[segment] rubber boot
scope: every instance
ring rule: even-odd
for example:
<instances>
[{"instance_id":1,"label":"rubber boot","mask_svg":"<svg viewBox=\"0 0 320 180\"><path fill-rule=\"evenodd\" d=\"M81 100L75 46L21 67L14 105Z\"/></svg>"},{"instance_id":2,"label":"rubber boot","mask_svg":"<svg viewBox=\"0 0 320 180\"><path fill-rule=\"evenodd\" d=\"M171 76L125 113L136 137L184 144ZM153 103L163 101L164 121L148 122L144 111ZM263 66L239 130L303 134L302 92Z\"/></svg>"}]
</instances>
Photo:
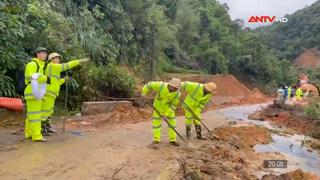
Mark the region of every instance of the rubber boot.
<instances>
[{"instance_id":1,"label":"rubber boot","mask_svg":"<svg viewBox=\"0 0 320 180\"><path fill-rule=\"evenodd\" d=\"M50 116L46 122L46 128L47 132L51 133L55 133L58 131L56 129L52 127L51 122L51 118Z\"/></svg>"},{"instance_id":2,"label":"rubber boot","mask_svg":"<svg viewBox=\"0 0 320 180\"><path fill-rule=\"evenodd\" d=\"M51 136L47 130L46 123L47 122L41 122L41 128L42 128L41 132L43 136Z\"/></svg>"},{"instance_id":3,"label":"rubber boot","mask_svg":"<svg viewBox=\"0 0 320 180\"><path fill-rule=\"evenodd\" d=\"M43 139L45 138L39 140L35 140L32 142L47 142L47 139Z\"/></svg>"},{"instance_id":4,"label":"rubber boot","mask_svg":"<svg viewBox=\"0 0 320 180\"><path fill-rule=\"evenodd\" d=\"M186 135L189 140L191 136L191 126L186 126Z\"/></svg>"},{"instance_id":5,"label":"rubber boot","mask_svg":"<svg viewBox=\"0 0 320 180\"><path fill-rule=\"evenodd\" d=\"M181 145L179 143L175 141L172 141L171 140L170 145L178 147Z\"/></svg>"},{"instance_id":6,"label":"rubber boot","mask_svg":"<svg viewBox=\"0 0 320 180\"><path fill-rule=\"evenodd\" d=\"M151 149L158 149L159 147L160 142L156 141L153 141L148 147Z\"/></svg>"},{"instance_id":7,"label":"rubber boot","mask_svg":"<svg viewBox=\"0 0 320 180\"><path fill-rule=\"evenodd\" d=\"M195 128L197 136L197 139L205 140L204 136L203 138L202 136L201 129L201 125L196 125Z\"/></svg>"}]
</instances>

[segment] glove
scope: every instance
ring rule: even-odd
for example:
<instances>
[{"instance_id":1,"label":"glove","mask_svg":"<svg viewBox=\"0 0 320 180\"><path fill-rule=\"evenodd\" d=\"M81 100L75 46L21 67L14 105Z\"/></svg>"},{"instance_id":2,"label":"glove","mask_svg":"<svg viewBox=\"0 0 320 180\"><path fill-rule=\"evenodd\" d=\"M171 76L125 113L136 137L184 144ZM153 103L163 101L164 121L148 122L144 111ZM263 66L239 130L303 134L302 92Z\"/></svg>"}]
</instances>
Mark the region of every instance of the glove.
<instances>
[{"instance_id":1,"label":"glove","mask_svg":"<svg viewBox=\"0 0 320 180\"><path fill-rule=\"evenodd\" d=\"M83 59L79 59L80 63L84 63L90 61L90 59L88 58L81 58Z\"/></svg>"},{"instance_id":2,"label":"glove","mask_svg":"<svg viewBox=\"0 0 320 180\"><path fill-rule=\"evenodd\" d=\"M47 77L43 75L42 75L38 78L37 82L38 80L38 83L42 84L47 82Z\"/></svg>"}]
</instances>

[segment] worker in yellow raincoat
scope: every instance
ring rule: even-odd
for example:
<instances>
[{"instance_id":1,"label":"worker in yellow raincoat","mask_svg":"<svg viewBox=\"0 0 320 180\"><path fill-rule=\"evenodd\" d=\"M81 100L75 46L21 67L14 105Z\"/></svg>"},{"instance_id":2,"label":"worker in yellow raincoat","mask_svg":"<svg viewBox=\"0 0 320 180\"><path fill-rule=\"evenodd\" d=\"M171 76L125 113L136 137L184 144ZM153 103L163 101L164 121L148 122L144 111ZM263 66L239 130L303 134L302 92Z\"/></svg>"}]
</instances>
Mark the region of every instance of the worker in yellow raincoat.
<instances>
[{"instance_id":1,"label":"worker in yellow raincoat","mask_svg":"<svg viewBox=\"0 0 320 180\"><path fill-rule=\"evenodd\" d=\"M44 74L44 69L47 57L47 49L43 47L40 47L35 50L35 57L26 65L25 70L25 83L26 87L24 91L24 98L26 101L26 111L27 109L25 124L25 138L27 139L31 138L32 141L43 142L47 141L43 137L41 133L41 119L42 111L41 111L43 104L43 98L46 90L47 78Z\"/></svg>"},{"instance_id":2,"label":"worker in yellow raincoat","mask_svg":"<svg viewBox=\"0 0 320 180\"><path fill-rule=\"evenodd\" d=\"M182 105L183 108L185 113L186 137L190 138L191 134L191 127L194 123L195 127L196 133L198 139L205 139L202 137L201 130L201 124L199 120L197 119L201 119L201 113L205 106L210 100L212 97L213 93L215 93L217 88L216 84L212 82L204 84L186 81L182 83L181 88L182 90L187 92L187 95Z\"/></svg>"},{"instance_id":3,"label":"worker in yellow raincoat","mask_svg":"<svg viewBox=\"0 0 320 180\"><path fill-rule=\"evenodd\" d=\"M288 101L290 101L291 100L292 88L290 85L288 88Z\"/></svg>"},{"instance_id":4,"label":"worker in yellow raincoat","mask_svg":"<svg viewBox=\"0 0 320 180\"><path fill-rule=\"evenodd\" d=\"M168 131L169 140L170 144L176 146L180 146L176 141L176 132L171 128L176 128L176 122L175 111L179 103L180 97L181 95L179 91L180 86L181 82L179 78L174 78L168 82L158 82L152 81L148 83L143 87L142 91L142 95L145 96L150 92L148 91L153 91L157 93L153 104L154 108L161 114L159 114L155 111L153 111L153 122L152 120L153 128L153 141L151 147L160 143L161 130L162 122L162 117L165 117L170 125Z\"/></svg>"},{"instance_id":5,"label":"worker in yellow raincoat","mask_svg":"<svg viewBox=\"0 0 320 180\"><path fill-rule=\"evenodd\" d=\"M303 96L303 92L301 88L302 87L298 87L298 89L297 89L295 94L297 102L298 101L300 101L301 100Z\"/></svg>"},{"instance_id":6,"label":"worker in yellow raincoat","mask_svg":"<svg viewBox=\"0 0 320 180\"><path fill-rule=\"evenodd\" d=\"M66 71L80 65L80 63L88 62L90 58L85 58L77 60L74 60L66 63L60 64L61 58L62 56L59 54L54 52L54 53L49 54L48 58L49 62L45 70L45 75L50 78L50 84L47 85L47 90L44 97L44 100L42 108L42 130L44 135L50 135L47 133L55 133L56 131L57 130L52 127L50 118L54 111L55 100L59 94L60 90L60 87L65 81L68 77L64 78L61 78L61 72Z\"/></svg>"}]
</instances>

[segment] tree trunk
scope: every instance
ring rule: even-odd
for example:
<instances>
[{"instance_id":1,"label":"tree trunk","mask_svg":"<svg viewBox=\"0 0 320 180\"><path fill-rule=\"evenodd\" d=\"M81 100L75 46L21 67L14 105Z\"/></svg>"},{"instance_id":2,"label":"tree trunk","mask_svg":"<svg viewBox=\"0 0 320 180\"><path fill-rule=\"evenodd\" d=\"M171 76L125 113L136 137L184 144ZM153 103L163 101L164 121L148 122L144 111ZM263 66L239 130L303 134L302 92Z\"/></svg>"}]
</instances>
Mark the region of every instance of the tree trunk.
<instances>
[{"instance_id":1,"label":"tree trunk","mask_svg":"<svg viewBox=\"0 0 320 180\"><path fill-rule=\"evenodd\" d=\"M155 23L153 20L152 27L152 34L151 47L150 62L150 78L149 76L150 81L154 79L155 69L155 54L154 56L155 50Z\"/></svg>"}]
</instances>

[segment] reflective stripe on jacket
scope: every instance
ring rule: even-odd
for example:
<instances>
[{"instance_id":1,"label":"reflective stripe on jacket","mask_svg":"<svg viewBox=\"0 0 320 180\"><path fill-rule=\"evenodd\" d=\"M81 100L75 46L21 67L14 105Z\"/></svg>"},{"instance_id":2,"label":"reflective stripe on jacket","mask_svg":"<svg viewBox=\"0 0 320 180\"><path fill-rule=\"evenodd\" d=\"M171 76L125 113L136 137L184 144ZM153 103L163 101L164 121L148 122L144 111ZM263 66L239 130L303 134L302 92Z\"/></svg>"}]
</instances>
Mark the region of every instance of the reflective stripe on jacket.
<instances>
[{"instance_id":1,"label":"reflective stripe on jacket","mask_svg":"<svg viewBox=\"0 0 320 180\"><path fill-rule=\"evenodd\" d=\"M26 100L29 99L35 99L35 98L32 92L31 79L36 73L39 73L38 82L41 83L46 83L41 81L46 81L46 77L44 75L43 69L45 65L45 61L43 61L37 58L34 58L26 65L25 70L25 83L26 87L24 91L24 97ZM39 67L37 66L39 65ZM34 62L35 61L37 62ZM38 65L37 64L38 62Z\"/></svg>"},{"instance_id":2,"label":"reflective stripe on jacket","mask_svg":"<svg viewBox=\"0 0 320 180\"><path fill-rule=\"evenodd\" d=\"M182 90L186 91L188 95L187 96L184 101L184 103L188 105L191 109L198 108L203 109L205 105L209 102L213 95L209 94L204 95L203 93L204 85L200 83L189 82L187 81L182 83Z\"/></svg>"},{"instance_id":3,"label":"reflective stripe on jacket","mask_svg":"<svg viewBox=\"0 0 320 180\"><path fill-rule=\"evenodd\" d=\"M174 112L178 105L180 100L181 94L179 91L171 92L169 92L168 85L166 82L157 82L153 81L148 83L144 86L142 90L142 94L144 95L148 94L149 91L153 91L157 93L156 97L154 101L153 106L163 115L169 117L175 116L175 112Z\"/></svg>"},{"instance_id":4,"label":"reflective stripe on jacket","mask_svg":"<svg viewBox=\"0 0 320 180\"><path fill-rule=\"evenodd\" d=\"M59 94L60 90L60 86L65 82L64 78L61 78L61 72L71 69L79 65L80 64L79 60L75 60L67 63L59 64L57 64L50 62L47 67L45 71L45 75L51 78L51 83L47 85L47 91L46 95L48 95L52 96L56 98Z\"/></svg>"}]
</instances>

